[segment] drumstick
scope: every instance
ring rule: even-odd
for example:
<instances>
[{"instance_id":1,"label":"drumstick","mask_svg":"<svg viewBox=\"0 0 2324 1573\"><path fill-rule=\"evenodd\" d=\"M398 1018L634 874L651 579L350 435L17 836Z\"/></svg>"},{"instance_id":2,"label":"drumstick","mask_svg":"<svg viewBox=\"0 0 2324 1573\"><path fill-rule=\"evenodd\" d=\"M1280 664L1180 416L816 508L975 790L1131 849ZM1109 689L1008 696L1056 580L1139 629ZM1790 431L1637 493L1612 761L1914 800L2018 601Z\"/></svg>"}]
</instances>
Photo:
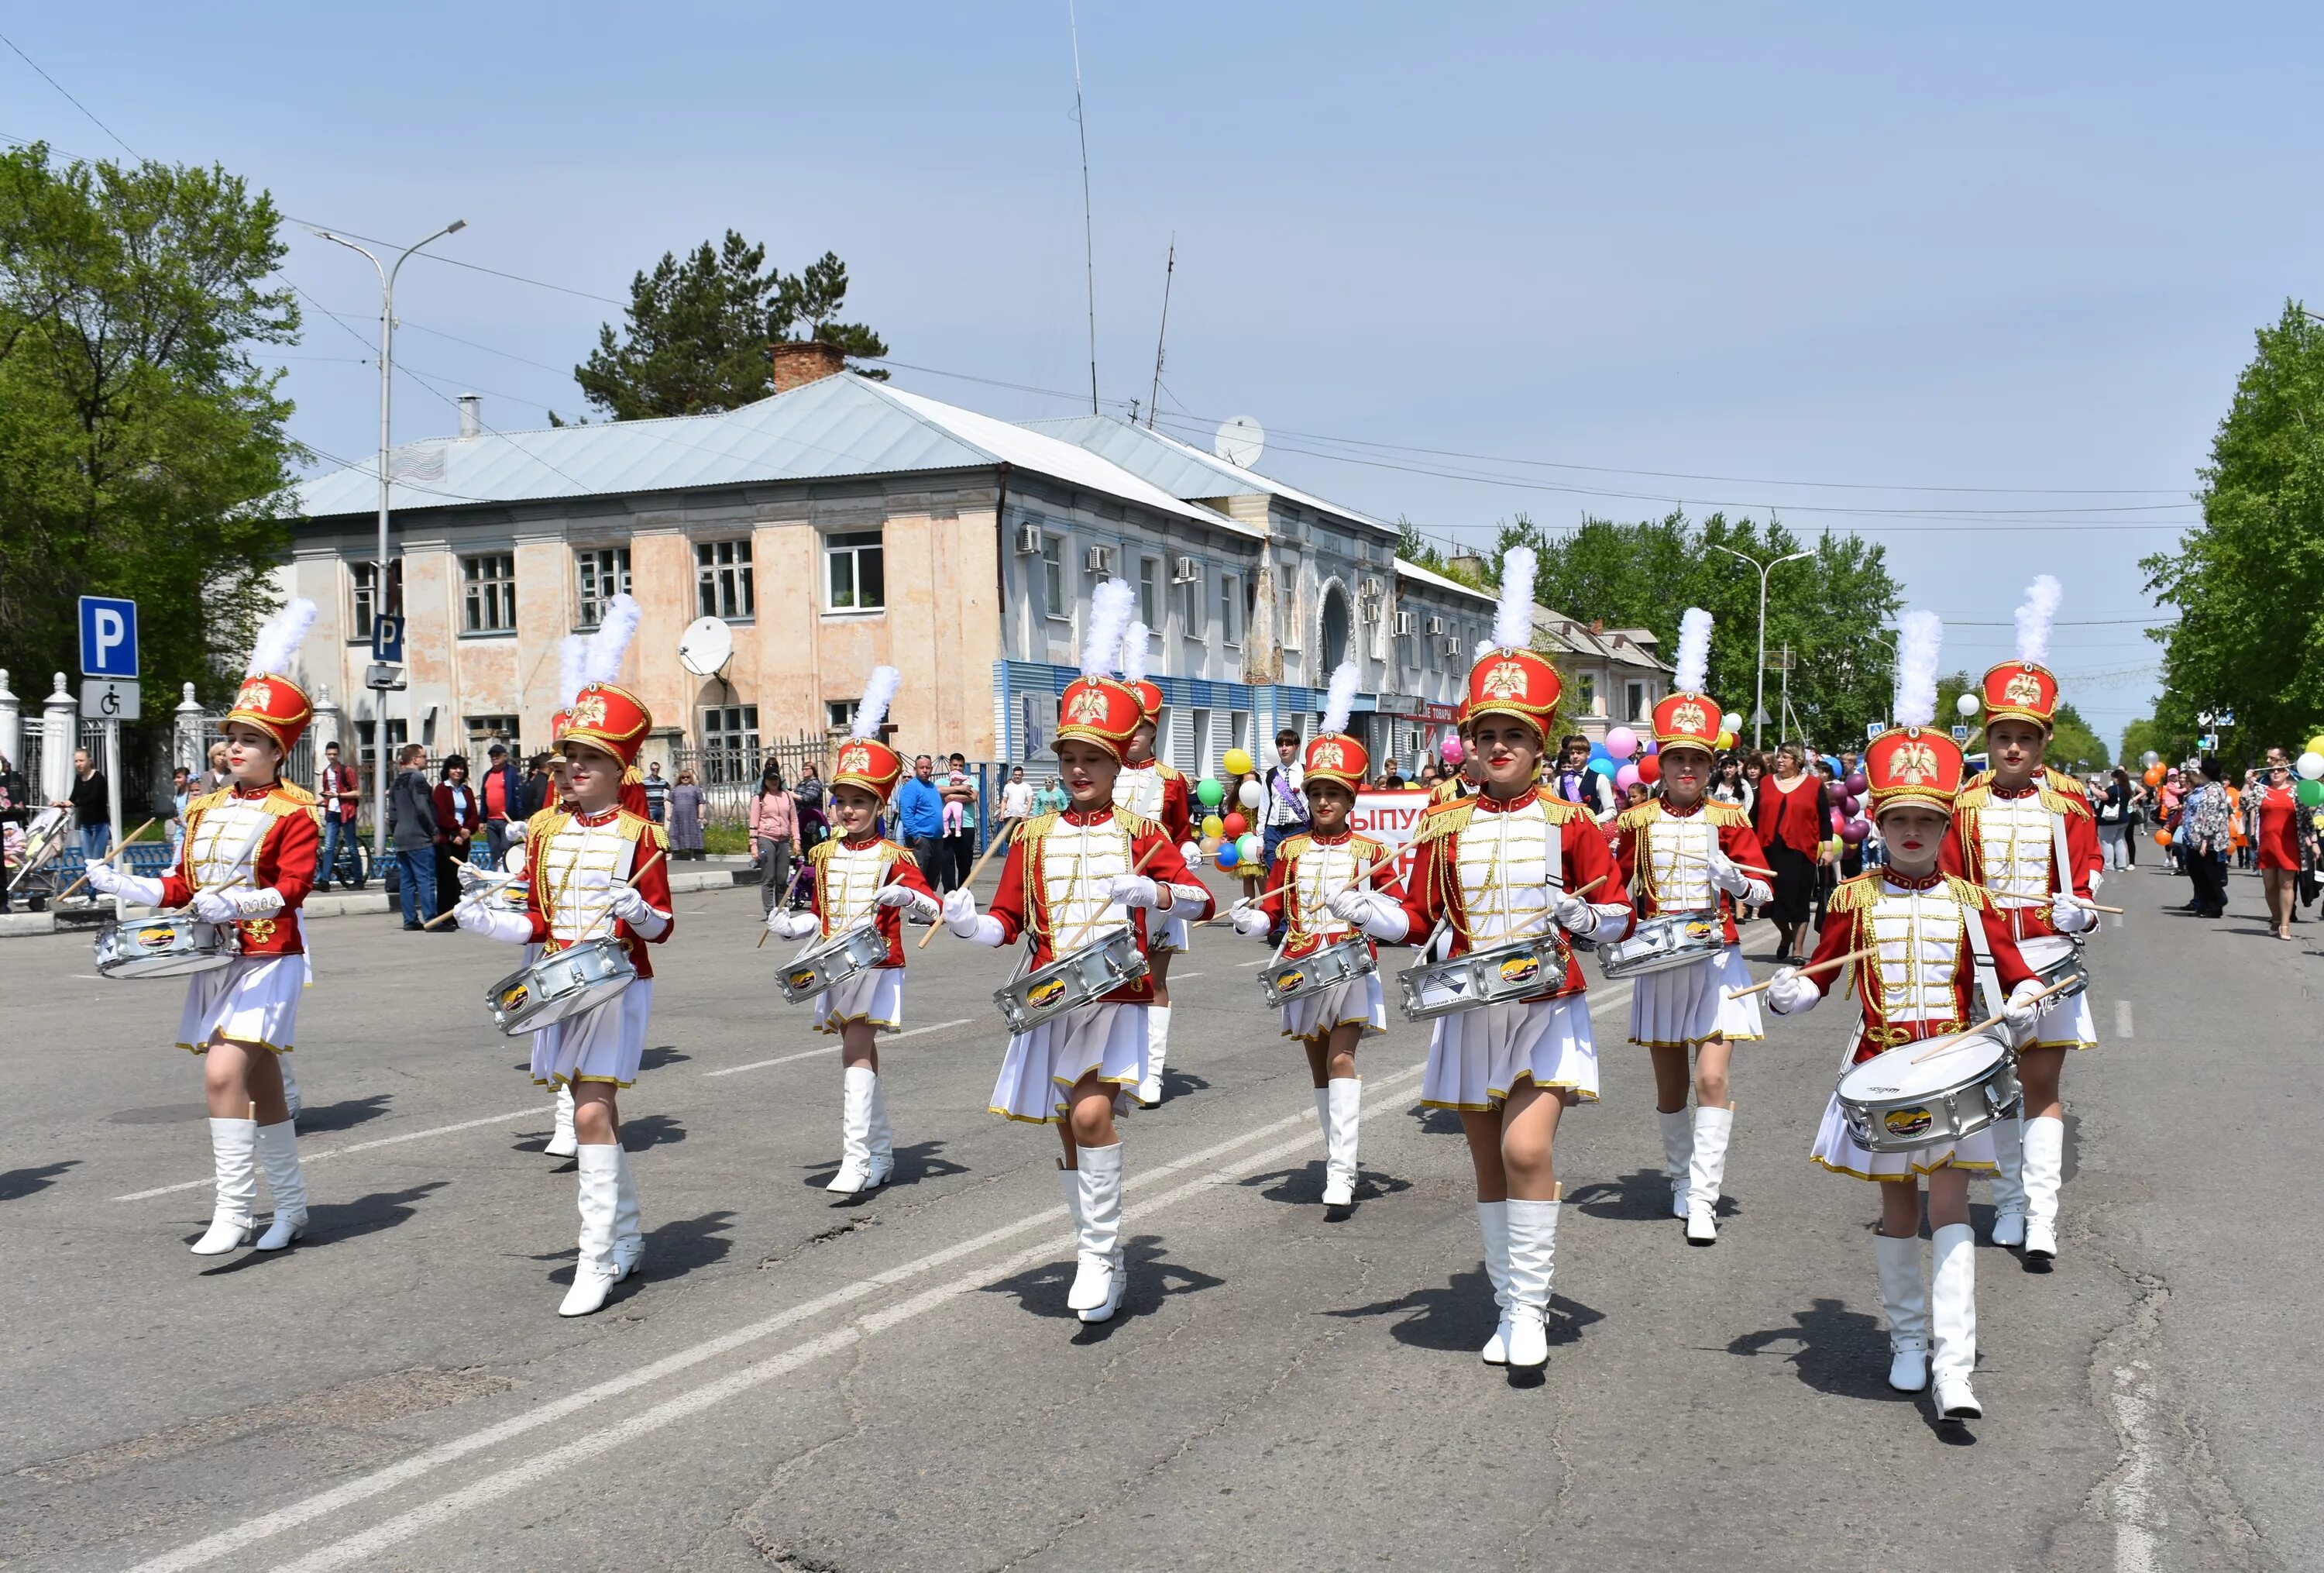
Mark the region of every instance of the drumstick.
<instances>
[{"instance_id":1,"label":"drumstick","mask_svg":"<svg viewBox=\"0 0 2324 1573\"><path fill-rule=\"evenodd\" d=\"M875 899L863 916L853 921L840 932L844 933L870 926L876 921L879 910L876 901L877 893L890 883L894 871L900 865L890 861L874 885ZM772 932L762 926L761 936L754 948L762 948Z\"/></svg>"},{"instance_id":2,"label":"drumstick","mask_svg":"<svg viewBox=\"0 0 2324 1573\"><path fill-rule=\"evenodd\" d=\"M96 864L90 865L77 880L55 899L60 902L72 894L88 879L90 869L100 865L108 865L123 852L126 850L129 845L157 821L153 819L150 819L97 860Z\"/></svg>"},{"instance_id":3,"label":"drumstick","mask_svg":"<svg viewBox=\"0 0 2324 1573\"><path fill-rule=\"evenodd\" d=\"M506 889L528 877L526 874L515 874L481 883L485 886L484 894L489 895ZM456 912L452 909L429 919L422 928L431 930L452 919ZM469 898L464 894L463 901Z\"/></svg>"},{"instance_id":4,"label":"drumstick","mask_svg":"<svg viewBox=\"0 0 2324 1573\"><path fill-rule=\"evenodd\" d=\"M1803 976L1841 967L1851 961L1861 959L1874 955L1877 947L1866 947L1824 962L1817 963L1799 968L1800 975ZM1771 987L1775 980L1771 979L1728 994L1728 999L1737 1000L1760 993Z\"/></svg>"},{"instance_id":5,"label":"drumstick","mask_svg":"<svg viewBox=\"0 0 2324 1573\"><path fill-rule=\"evenodd\" d=\"M2027 997L2024 1004L2034 1004L2074 986L2079 980L2070 978L2044 988ZM1958 1039L1989 1031L2006 1022L2006 1014L1997 1014L1972 1025L1953 1037ZM1915 1057L1910 1063L1915 1065L1940 1053L1947 1051L1953 1045L1950 1042Z\"/></svg>"},{"instance_id":6,"label":"drumstick","mask_svg":"<svg viewBox=\"0 0 2324 1573\"><path fill-rule=\"evenodd\" d=\"M1110 902L1099 904L1075 931L1073 943L1054 953L1060 956L1077 951L1089 931L1103 915ZM1129 872L1132 877L1140 874L1149 860L1160 850L1166 840L1157 840L1138 860Z\"/></svg>"},{"instance_id":7,"label":"drumstick","mask_svg":"<svg viewBox=\"0 0 2324 1573\"><path fill-rule=\"evenodd\" d=\"M1748 865L1731 861L1732 866L1748 873L1759 874L1772 877L1775 877L1775 871L1757 865ZM1674 860L1695 865L1708 865L1708 859L1678 854Z\"/></svg>"},{"instance_id":8,"label":"drumstick","mask_svg":"<svg viewBox=\"0 0 2324 1573\"><path fill-rule=\"evenodd\" d=\"M1016 822L1004 819L995 828L993 836L985 851L973 865L968 876L958 888L967 889L971 887L989 859L1012 837L1001 834L1001 828ZM915 948L925 948L937 929L943 925L932 924L918 943Z\"/></svg>"}]
</instances>

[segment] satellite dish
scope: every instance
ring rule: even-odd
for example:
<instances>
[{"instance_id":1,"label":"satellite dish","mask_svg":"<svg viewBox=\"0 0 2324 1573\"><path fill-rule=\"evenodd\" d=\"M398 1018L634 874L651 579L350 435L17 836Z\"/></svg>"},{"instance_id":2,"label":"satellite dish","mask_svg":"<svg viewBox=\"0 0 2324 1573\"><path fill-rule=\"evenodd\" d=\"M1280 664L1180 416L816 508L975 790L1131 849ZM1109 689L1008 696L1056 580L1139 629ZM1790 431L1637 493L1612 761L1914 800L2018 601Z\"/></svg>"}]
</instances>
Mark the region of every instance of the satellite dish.
<instances>
[{"instance_id":1,"label":"satellite dish","mask_svg":"<svg viewBox=\"0 0 2324 1573\"><path fill-rule=\"evenodd\" d=\"M1239 467L1249 468L1257 463L1263 453L1265 434L1259 423L1253 418L1240 415L1230 419L1220 427L1214 440L1213 450L1216 456Z\"/></svg>"},{"instance_id":2,"label":"satellite dish","mask_svg":"<svg viewBox=\"0 0 2324 1573\"><path fill-rule=\"evenodd\" d=\"M733 647L731 630L724 621L713 616L704 616L688 625L678 641L678 658L685 669L696 676L707 677L717 675L731 660Z\"/></svg>"}]
</instances>

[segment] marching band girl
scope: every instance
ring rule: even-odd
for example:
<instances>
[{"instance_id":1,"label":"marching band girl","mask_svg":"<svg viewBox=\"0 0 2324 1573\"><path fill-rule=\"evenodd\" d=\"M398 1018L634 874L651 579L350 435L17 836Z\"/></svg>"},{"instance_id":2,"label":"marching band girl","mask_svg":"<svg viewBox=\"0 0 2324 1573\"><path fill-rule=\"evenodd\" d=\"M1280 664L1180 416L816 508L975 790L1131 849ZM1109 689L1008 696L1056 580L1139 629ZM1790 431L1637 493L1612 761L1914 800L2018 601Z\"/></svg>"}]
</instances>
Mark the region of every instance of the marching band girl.
<instances>
[{"instance_id":1,"label":"marching band girl","mask_svg":"<svg viewBox=\"0 0 2324 1573\"><path fill-rule=\"evenodd\" d=\"M2079 783L2043 766L2059 698L2058 680L2043 663L2061 588L2053 577L2036 578L2016 615L2018 659L1989 669L1981 685L1989 767L1963 791L1942 856L1946 871L1986 887L2030 967L2043 971L2068 962L2098 918L2090 906L2103 862L2093 813ZM2061 1070L2069 1050L2097 1047L2095 1022L2085 990L2043 1003L2030 1041L2019 1049L2017 1070L2024 1094L2020 1114L1995 1126L1994 1245L2023 1247L2028 1263L2047 1263L2057 1254L2056 1218L2063 1156Z\"/></svg>"},{"instance_id":2,"label":"marching band girl","mask_svg":"<svg viewBox=\"0 0 2324 1573\"><path fill-rule=\"evenodd\" d=\"M1899 724L1868 744L1863 761L1873 812L1887 850L1887 865L1842 883L1831 899L1812 962L1778 969L1766 990L1771 1008L1780 1015L1803 1014L1831 992L1849 954L1870 947L1875 953L1857 966L1862 1018L1847 1063L1861 1063L1899 1045L1960 1032L1980 1016L2001 1014L2011 1035L2021 1038L2039 1008L2025 999L2040 988L1984 892L1940 870L1940 855L1964 766L1960 747L1934 726L1940 624L1933 614L1914 611L1901 619L1896 709ZM1994 1167L1988 1130L1901 1152L1873 1152L1853 1140L1835 1093L1828 1103L1810 1158L1831 1171L1879 1183L1882 1217L1874 1240L1881 1296L1893 1345L1888 1384L1901 1393L1932 1388L1938 1415L1948 1421L1975 1419L1982 1413L1969 1381L1976 1363L1975 1260L1968 1208L1969 1174ZM1933 1297L1923 1272L1920 1243L1922 1177L1926 1175L1933 1261Z\"/></svg>"},{"instance_id":3,"label":"marching band girl","mask_svg":"<svg viewBox=\"0 0 2324 1573\"><path fill-rule=\"evenodd\" d=\"M1685 966L1640 974L1634 982L1629 1039L1650 1050L1656 1084L1656 1107L1675 1215L1685 1219L1688 1242L1707 1246L1716 1240L1716 1215L1734 1117L1729 1070L1732 1044L1763 1037L1756 997L1734 998L1731 992L1752 982L1739 950L1735 903L1762 904L1771 899L1769 886L1748 871L1766 867L1765 852L1742 808L1708 798L1721 718L1720 706L1704 693L1712 618L1708 611L1692 607L1683 615L1673 692L1652 708L1664 794L1618 816L1616 861L1621 879L1641 917L1713 911L1722 948ZM1693 1056L1694 1111L1687 1112L1690 1053Z\"/></svg>"},{"instance_id":4,"label":"marching band girl","mask_svg":"<svg viewBox=\"0 0 2324 1573\"><path fill-rule=\"evenodd\" d=\"M1025 822L1013 835L991 910L980 916L972 892L958 888L944 899L945 920L954 934L995 948L1029 935L1035 968L1128 929L1140 954L1148 953L1148 921L1171 912L1199 921L1211 914L1210 893L1185 867L1176 840L1158 824L1116 806L1111 797L1124 749L1144 716L1138 694L1109 674L1130 612L1134 594L1123 580L1107 580L1093 594L1085 633L1082 675L1064 691L1055 746L1070 807ZM1102 1322L1115 1315L1125 1286L1120 1230L1123 1154L1114 1122L1115 1096L1144 1080L1149 1040L1145 1017L1154 995L1145 975L1011 1037L992 1096L991 1112L1029 1123L1059 1123L1062 1181L1077 1240L1077 1265L1066 1303L1083 1322Z\"/></svg>"},{"instance_id":5,"label":"marching band girl","mask_svg":"<svg viewBox=\"0 0 2324 1573\"><path fill-rule=\"evenodd\" d=\"M1573 959L1567 934L1620 938L1632 915L1613 872L1606 835L1582 807L1545 798L1538 786L1540 762L1562 688L1555 668L1530 648L1535 552L1521 547L1507 553L1492 646L1476 660L1467 683L1468 745L1484 782L1480 795L1434 806L1424 820L1402 901L1372 891L1345 890L1329 899L1329 910L1385 942L1434 944L1440 929L1450 929L1449 956L1489 948L1551 930L1565 976L1555 986L1518 1001L1485 1004L1437 1019L1421 1096L1424 1106L1459 1111L1474 1167L1486 1264L1502 1315L1482 1359L1523 1369L1545 1365L1560 1193L1552 1160L1554 1132L1564 1107L1598 1097L1597 1062L1582 970ZM1582 893L1592 886L1606 899L1594 903Z\"/></svg>"},{"instance_id":6,"label":"marching band girl","mask_svg":"<svg viewBox=\"0 0 2324 1573\"><path fill-rule=\"evenodd\" d=\"M527 828L527 911L514 914L472 893L455 908L461 928L508 944L540 943L547 955L608 936L617 939L636 976L620 993L535 1033L534 1074L571 1087L576 1102L580 1233L573 1284L558 1308L560 1316L586 1316L602 1308L613 1284L634 1272L643 1254L641 1211L627 1154L620 1145L617 1094L639 1075L650 1015L653 972L647 945L666 941L675 925L659 828L622 805L623 781L651 727L651 714L635 696L608 680L618 670L626 637L609 648L592 647L588 681L576 696L562 741L573 808L538 814ZM623 622L634 630L634 602Z\"/></svg>"},{"instance_id":7,"label":"marching band girl","mask_svg":"<svg viewBox=\"0 0 2324 1573\"><path fill-rule=\"evenodd\" d=\"M281 764L313 717L309 696L286 674L318 612L312 601L294 600L261 628L237 700L223 720L228 785L189 801L177 861L161 881L142 878L101 863L91 865L88 883L99 892L150 907L189 907L203 922L233 927L239 943L237 959L189 978L178 1045L201 1056L215 1168L213 1221L191 1250L201 1255L224 1254L253 1241L258 1169L263 1167L273 1202L272 1219L254 1242L259 1250L281 1250L304 1235L309 1217L281 1059L294 1049L300 996L309 972L299 911L313 885L320 841L319 812L310 793L281 779Z\"/></svg>"},{"instance_id":8,"label":"marching band girl","mask_svg":"<svg viewBox=\"0 0 2324 1573\"><path fill-rule=\"evenodd\" d=\"M901 678L897 668L881 665L871 673L847 742L839 751L829 789L838 836L818 843L807 856L813 910L793 912L779 904L767 914L767 928L779 938L832 937L857 925L875 924L887 943L887 957L865 973L818 995L814 1005L816 1030L841 1035L843 1061L843 1161L826 1189L848 1195L885 1184L893 1172L893 1140L880 1080L876 1033L899 1031L903 1017L904 957L900 918L908 912L918 922L934 922L940 906L909 851L881 833L881 813L903 773L903 760L878 739Z\"/></svg>"},{"instance_id":9,"label":"marching band girl","mask_svg":"<svg viewBox=\"0 0 2324 1573\"><path fill-rule=\"evenodd\" d=\"M1358 934L1353 926L1330 910L1329 898L1364 881L1378 889L1390 880L1384 845L1349 828L1358 789L1369 773L1369 753L1345 730L1360 677L1356 663L1348 661L1333 672L1321 731L1307 745L1303 763L1304 790L1310 807L1310 829L1281 843L1259 903L1236 908L1233 920L1237 933L1261 939L1280 932L1284 959L1297 960ZM1385 1033L1387 1025L1382 985L1375 970L1283 1004L1282 1033L1300 1041L1309 1062L1327 1155L1323 1202L1326 1208L1351 1208L1357 1174L1361 1090L1353 1059L1360 1038Z\"/></svg>"},{"instance_id":10,"label":"marching band girl","mask_svg":"<svg viewBox=\"0 0 2324 1573\"><path fill-rule=\"evenodd\" d=\"M1159 687L1147 678L1151 633L1144 623L1132 622L1123 640L1122 680L1139 699L1141 720L1124 746L1122 767L1113 785L1113 802L1139 817L1161 824L1180 846L1181 858L1191 867L1200 863L1200 849L1194 840L1191 790L1185 773L1156 758L1156 743L1164 698ZM1155 997L1147 1010L1148 1050L1146 1073L1135 1094L1141 1107L1157 1107L1163 1100L1171 1013L1168 976L1173 955L1191 948L1191 927L1184 917L1168 917L1155 923L1149 961Z\"/></svg>"}]
</instances>

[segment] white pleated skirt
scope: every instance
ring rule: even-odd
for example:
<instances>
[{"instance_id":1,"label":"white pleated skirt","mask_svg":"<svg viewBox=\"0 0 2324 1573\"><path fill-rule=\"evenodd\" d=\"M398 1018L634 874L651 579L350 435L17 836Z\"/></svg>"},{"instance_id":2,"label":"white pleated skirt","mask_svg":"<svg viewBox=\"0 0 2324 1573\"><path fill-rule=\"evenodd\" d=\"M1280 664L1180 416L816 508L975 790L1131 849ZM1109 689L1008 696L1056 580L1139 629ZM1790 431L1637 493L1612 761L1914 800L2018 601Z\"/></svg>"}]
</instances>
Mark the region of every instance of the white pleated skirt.
<instances>
[{"instance_id":1,"label":"white pleated skirt","mask_svg":"<svg viewBox=\"0 0 2324 1573\"><path fill-rule=\"evenodd\" d=\"M2034 1029L2025 1047L2080 1049L2096 1048L2098 1041L2087 987L2080 993L2045 1004L2038 1008ZM2041 936L2020 941L2020 952L2027 965L2037 971L2061 959L2073 949L2072 940L2061 936Z\"/></svg>"},{"instance_id":2,"label":"white pleated skirt","mask_svg":"<svg viewBox=\"0 0 2324 1573\"><path fill-rule=\"evenodd\" d=\"M1378 972L1342 981L1317 993L1291 1001L1281 1007L1283 1036L1304 1039L1329 1032L1340 1025L1354 1022L1362 1025L1361 1038L1384 1034L1387 1030L1384 992Z\"/></svg>"},{"instance_id":3,"label":"white pleated skirt","mask_svg":"<svg viewBox=\"0 0 2324 1573\"><path fill-rule=\"evenodd\" d=\"M893 1032L901 1027L904 999L904 967L876 967L816 996L812 1007L816 1031L836 1034L850 1022L867 1022L879 1032Z\"/></svg>"},{"instance_id":4,"label":"white pleated skirt","mask_svg":"<svg viewBox=\"0 0 2324 1573\"><path fill-rule=\"evenodd\" d=\"M1019 1122L1047 1123L1065 1115L1066 1093L1085 1076L1095 1070L1101 1080L1118 1087L1133 1087L1145 1078L1147 1059L1148 1007L1144 1005L1115 1003L1083 1005L1010 1040L988 1111Z\"/></svg>"},{"instance_id":5,"label":"white pleated skirt","mask_svg":"<svg viewBox=\"0 0 2324 1573\"><path fill-rule=\"evenodd\" d=\"M1189 920L1182 917L1161 917L1151 931L1148 949L1155 951L1185 952L1191 950L1191 925Z\"/></svg>"},{"instance_id":6,"label":"white pleated skirt","mask_svg":"<svg viewBox=\"0 0 2324 1573\"><path fill-rule=\"evenodd\" d=\"M1997 1161L1989 1129L1977 1132L1959 1142L1942 1142L1907 1151L1875 1152L1858 1144L1848 1128L1836 1093L1829 1099L1810 1155L1812 1161L1828 1170L1867 1180L1893 1181L1914 1180L1946 1166L1985 1174L1996 1170Z\"/></svg>"},{"instance_id":7,"label":"white pleated skirt","mask_svg":"<svg viewBox=\"0 0 2324 1573\"><path fill-rule=\"evenodd\" d=\"M1715 1036L1732 1042L1765 1037L1757 995L1738 1000L1729 997L1730 991L1751 986L1752 979L1737 946L1729 945L1718 954L1702 957L1686 966L1639 975L1634 980L1629 1032L1629 1041L1640 1046L1695 1048Z\"/></svg>"},{"instance_id":8,"label":"white pleated skirt","mask_svg":"<svg viewBox=\"0 0 2324 1573\"><path fill-rule=\"evenodd\" d=\"M639 977L613 998L533 1034L532 1073L535 1080L547 1086L581 1081L609 1082L624 1088L637 1080L649 1030L653 979Z\"/></svg>"},{"instance_id":9,"label":"white pleated skirt","mask_svg":"<svg viewBox=\"0 0 2324 1573\"><path fill-rule=\"evenodd\" d=\"M1421 1103L1429 1107L1482 1112L1499 1106L1519 1081L1530 1079L1537 1087L1572 1092L1586 1102L1598 1099L1598 1069L1587 994L1576 994L1537 1004L1489 1004L1437 1019L1424 1078Z\"/></svg>"},{"instance_id":10,"label":"white pleated skirt","mask_svg":"<svg viewBox=\"0 0 2324 1573\"><path fill-rule=\"evenodd\" d=\"M290 1051L295 1044L297 1009L307 976L308 958L303 955L241 958L222 967L191 976L177 1035L178 1046L198 1053L205 1050L214 1034L239 1044L262 1047L279 1053Z\"/></svg>"}]
</instances>

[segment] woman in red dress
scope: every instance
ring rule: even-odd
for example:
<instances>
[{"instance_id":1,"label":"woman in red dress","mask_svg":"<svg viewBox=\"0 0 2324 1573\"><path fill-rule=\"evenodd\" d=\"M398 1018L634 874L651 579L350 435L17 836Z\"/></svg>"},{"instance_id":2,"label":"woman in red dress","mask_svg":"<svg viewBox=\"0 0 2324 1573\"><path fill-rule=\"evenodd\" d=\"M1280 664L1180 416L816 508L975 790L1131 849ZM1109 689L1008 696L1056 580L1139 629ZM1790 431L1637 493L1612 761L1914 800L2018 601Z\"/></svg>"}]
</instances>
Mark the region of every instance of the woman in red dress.
<instances>
[{"instance_id":1,"label":"woman in red dress","mask_svg":"<svg viewBox=\"0 0 2324 1573\"><path fill-rule=\"evenodd\" d=\"M2289 941L2300 859L2297 828L2300 809L2286 770L2276 764L2264 772L2257 804L2258 858L2272 928L2277 939Z\"/></svg>"},{"instance_id":2,"label":"woman in red dress","mask_svg":"<svg viewBox=\"0 0 2324 1573\"><path fill-rule=\"evenodd\" d=\"M1776 753L1773 773L1760 781L1755 812L1755 829L1774 869L1773 899L1766 913L1778 927L1778 963L1798 965L1802 962L1796 938L1807 926L1817 878L1817 863L1829 811L1819 777L1804 769L1804 752L1796 743L1784 743Z\"/></svg>"}]
</instances>

